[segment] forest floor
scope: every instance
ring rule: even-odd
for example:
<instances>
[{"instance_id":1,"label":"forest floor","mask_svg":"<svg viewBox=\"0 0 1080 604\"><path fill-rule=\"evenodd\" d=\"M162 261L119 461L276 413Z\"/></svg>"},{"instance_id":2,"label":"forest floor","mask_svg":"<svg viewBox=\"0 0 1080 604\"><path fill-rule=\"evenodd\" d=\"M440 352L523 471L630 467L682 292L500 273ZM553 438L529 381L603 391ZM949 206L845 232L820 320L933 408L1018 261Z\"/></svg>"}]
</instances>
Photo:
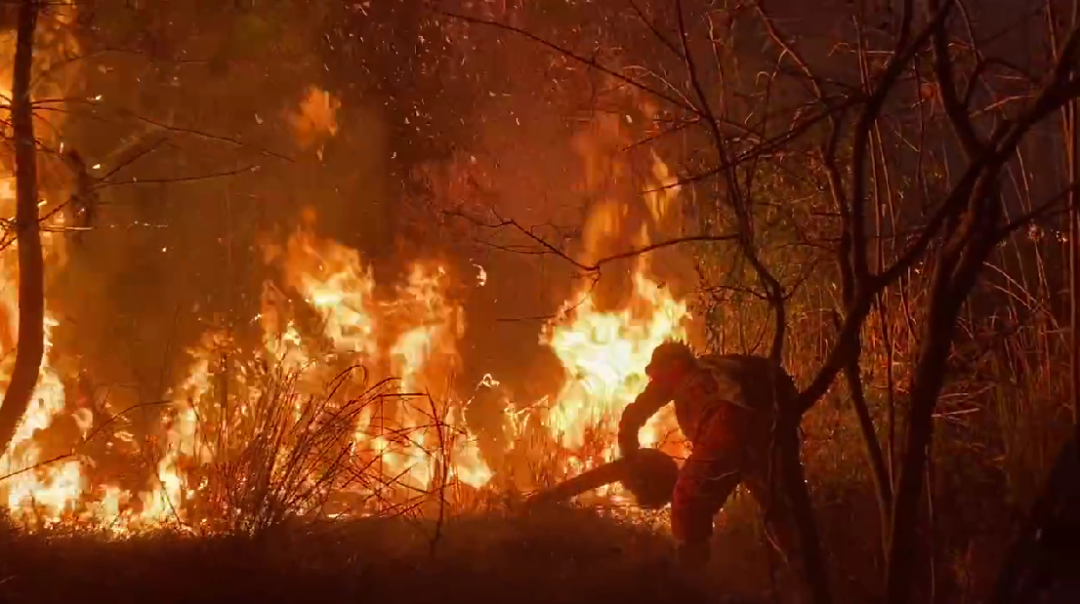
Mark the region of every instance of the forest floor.
<instances>
[{"instance_id":1,"label":"forest floor","mask_svg":"<svg viewBox=\"0 0 1080 604\"><path fill-rule=\"evenodd\" d=\"M404 518L375 518L278 526L255 538L225 535L197 537L168 530L122 539L80 530L27 532L0 522L0 604L66 604L79 601L143 604L240 604L310 604L498 602L560 604L615 602L622 604L787 604L796 600L796 579L777 566L763 542L758 512L748 497L735 497L718 517L712 562L704 580L692 583L676 571L672 541L664 532L589 509L554 507L524 515L501 512L451 517L441 524ZM880 601L880 563L873 554L879 547L872 524L849 507L821 506L822 530L836 604L853 604ZM994 578L1004 531L997 529L994 538L969 543L963 556L938 554L937 587L923 601L976 603ZM1080 602L1068 597L1052 602ZM975 564L974 554L988 559Z\"/></svg>"},{"instance_id":2,"label":"forest floor","mask_svg":"<svg viewBox=\"0 0 1080 604\"><path fill-rule=\"evenodd\" d=\"M370 519L273 530L257 539L224 536L195 538L166 532L119 540L86 533L27 533L9 528L0 538L0 602L15 604L46 604L82 601L121 603L257 603L460 602L629 603L761 602L774 600L758 591L765 568L750 579L748 566L763 558L741 552L718 552L714 565L729 572L710 573L705 585L692 585L675 572L671 541L662 534L588 511L561 508L523 516L485 516L445 521L432 547L435 525L400 519ZM724 585L724 577L737 579L738 585Z\"/></svg>"}]
</instances>

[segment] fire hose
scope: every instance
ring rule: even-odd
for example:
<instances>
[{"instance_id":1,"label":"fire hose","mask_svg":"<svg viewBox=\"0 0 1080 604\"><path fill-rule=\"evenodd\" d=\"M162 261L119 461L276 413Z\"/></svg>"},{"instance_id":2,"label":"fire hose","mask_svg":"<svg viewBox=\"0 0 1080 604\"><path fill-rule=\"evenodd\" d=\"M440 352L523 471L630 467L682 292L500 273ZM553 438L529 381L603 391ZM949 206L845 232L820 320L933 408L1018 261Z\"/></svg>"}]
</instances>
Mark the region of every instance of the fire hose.
<instances>
[{"instance_id":1,"label":"fire hose","mask_svg":"<svg viewBox=\"0 0 1080 604\"><path fill-rule=\"evenodd\" d=\"M613 483L620 482L632 493L637 504L644 508L660 508L671 502L678 473L678 466L673 458L656 449L640 449L632 458L621 458L603 464L534 494L526 503L527 508L560 502Z\"/></svg>"}]
</instances>

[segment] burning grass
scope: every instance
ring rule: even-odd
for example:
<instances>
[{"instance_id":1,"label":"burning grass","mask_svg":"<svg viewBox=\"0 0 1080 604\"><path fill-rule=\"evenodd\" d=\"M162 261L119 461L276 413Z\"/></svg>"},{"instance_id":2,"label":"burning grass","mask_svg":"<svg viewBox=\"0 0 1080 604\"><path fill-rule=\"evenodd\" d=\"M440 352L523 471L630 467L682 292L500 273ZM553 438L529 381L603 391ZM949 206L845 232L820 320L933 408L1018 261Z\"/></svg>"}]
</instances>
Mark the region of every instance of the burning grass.
<instances>
[{"instance_id":1,"label":"burning grass","mask_svg":"<svg viewBox=\"0 0 1080 604\"><path fill-rule=\"evenodd\" d=\"M390 381L368 382L362 369L349 369L334 376L318 394L308 394L311 376L297 368L236 363L233 378L246 384L245 389L223 388L225 380L197 379L213 386L172 406L157 458L155 497L144 498L144 509L103 522L31 522L27 513L8 519L0 536L0 599L6 602L60 602L94 593L95 599L125 602L349 601L384 599L421 602L446 599L450 590L477 601L591 602L603 596L625 602L709 602L673 573L670 542L631 509L603 497L594 509L552 507L522 515L516 512L516 497L508 492L474 487L453 471L454 453L470 435L451 420L452 408L426 396L403 393ZM406 461L432 468L431 481L420 486ZM394 406L416 420L404 427L380 406ZM213 364L199 361L192 375L212 374ZM571 453L563 452L548 463L564 463ZM376 430L381 416L394 428Z\"/></svg>"},{"instance_id":2,"label":"burning grass","mask_svg":"<svg viewBox=\"0 0 1080 604\"><path fill-rule=\"evenodd\" d=\"M137 423L123 411L108 417L97 405L75 407L57 369L45 366L36 393L39 403L26 415L9 453L3 459L18 479L1 485L16 520L39 529L65 522L108 528L119 534L173 525L198 533L258 533L289 519L405 514L431 518L482 508L489 500L536 488L613 459L618 415L645 386L644 369L653 348L666 338L686 336L687 305L653 280L644 258L636 264L626 305L603 311L586 291L538 333L538 343L551 349L565 368L563 388L536 402L505 400L501 434L490 434L485 452L464 418L473 398L453 381L460 369L464 314L452 273L436 260L417 260L393 283L375 284L373 273L357 251L314 234L315 212L309 212L283 245L264 245L266 263L280 270L281 282L266 282L256 334L211 327L188 352L190 360L158 412L141 409ZM44 433L73 419L84 442L71 456L47 465ZM675 429L670 409L643 429L643 441L678 456L684 444L667 438ZM617 487L599 493L601 500L623 502ZM497 388L499 382L489 374L474 390ZM104 465L127 477L121 484L99 469Z\"/></svg>"}]
</instances>

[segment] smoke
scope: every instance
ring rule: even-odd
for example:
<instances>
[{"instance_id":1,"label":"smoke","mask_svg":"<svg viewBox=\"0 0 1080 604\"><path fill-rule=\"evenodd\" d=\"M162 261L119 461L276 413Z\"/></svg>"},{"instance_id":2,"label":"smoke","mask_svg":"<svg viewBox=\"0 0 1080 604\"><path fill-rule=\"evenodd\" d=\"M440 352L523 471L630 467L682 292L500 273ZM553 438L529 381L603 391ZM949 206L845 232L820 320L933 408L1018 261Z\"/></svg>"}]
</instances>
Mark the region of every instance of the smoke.
<instances>
[{"instance_id":1,"label":"smoke","mask_svg":"<svg viewBox=\"0 0 1080 604\"><path fill-rule=\"evenodd\" d=\"M146 28L133 34L119 27L81 31L86 46L140 48L152 29L156 52L103 52L85 61L85 80L74 95L88 100L75 104L64 132L66 148L81 154L95 183L97 218L89 231L68 237L68 262L56 274L49 301L58 314L57 353L85 372L85 395L115 412L141 402L160 400L186 369L189 362L184 353L209 327L220 326L253 338L263 282L274 274L257 253L263 238L284 237L304 206L313 203L327 209L349 203L337 191L341 186L318 156L334 125L328 119L333 99L316 95L319 56L257 40L248 41L266 53L236 47L231 32L250 27L251 15L226 8L208 12L192 3L171 3L167 20L150 9L137 9L147 20ZM315 49L320 21L300 12L288 18L291 39L306 38ZM351 149L354 159L380 152L378 137L368 137L361 149Z\"/></svg>"},{"instance_id":2,"label":"smoke","mask_svg":"<svg viewBox=\"0 0 1080 604\"><path fill-rule=\"evenodd\" d=\"M167 20L149 14L157 40L154 55L105 55L87 72L82 94L102 101L64 132L98 177L116 170L102 186L99 221L72 250L53 293L61 315L57 346L87 375L86 394L114 411L163 397L188 365L183 352L212 326L230 329L241 343L256 344L263 283L282 279L279 268L262 260L265 243L283 243L293 231L304 207L317 212L316 234L358 250L372 267L378 287L393 290L405 277L405 267L418 257L448 260L466 314L457 387L465 395L487 374L497 376L513 399L534 400L557 391L564 378L558 359L538 341L543 324L592 283L573 262L554 254L537 255L538 246L513 228L480 225L510 218L583 264L640 244L644 228L655 239L662 229L644 191L655 184L656 156L633 143L645 137L653 109L641 98L528 40L495 30L432 17L406 1L369 7L386 15L294 10L270 19L222 8L208 13L189 3L175 3ZM595 286L601 308L617 308L630 292L630 262L607 264ZM556 36L567 17L540 12L506 16ZM669 263L654 261L654 269L663 273ZM476 412L494 418L478 403Z\"/></svg>"}]
</instances>

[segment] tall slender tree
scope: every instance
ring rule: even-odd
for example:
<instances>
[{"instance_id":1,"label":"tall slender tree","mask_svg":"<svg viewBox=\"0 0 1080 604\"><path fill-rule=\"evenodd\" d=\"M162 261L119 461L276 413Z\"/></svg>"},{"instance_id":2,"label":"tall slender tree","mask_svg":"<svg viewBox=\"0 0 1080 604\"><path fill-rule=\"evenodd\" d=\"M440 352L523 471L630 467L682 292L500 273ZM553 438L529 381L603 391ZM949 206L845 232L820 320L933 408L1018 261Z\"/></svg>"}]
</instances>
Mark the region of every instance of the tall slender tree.
<instances>
[{"instance_id":1,"label":"tall slender tree","mask_svg":"<svg viewBox=\"0 0 1080 604\"><path fill-rule=\"evenodd\" d=\"M17 349L12 378L0 408L0 452L7 449L31 400L44 354L44 272L39 223L36 154L31 95L31 70L33 62L34 39L40 7L38 0L23 0L18 11L16 50L14 61L11 110L16 162L16 224L19 274L18 297L19 311Z\"/></svg>"}]
</instances>

